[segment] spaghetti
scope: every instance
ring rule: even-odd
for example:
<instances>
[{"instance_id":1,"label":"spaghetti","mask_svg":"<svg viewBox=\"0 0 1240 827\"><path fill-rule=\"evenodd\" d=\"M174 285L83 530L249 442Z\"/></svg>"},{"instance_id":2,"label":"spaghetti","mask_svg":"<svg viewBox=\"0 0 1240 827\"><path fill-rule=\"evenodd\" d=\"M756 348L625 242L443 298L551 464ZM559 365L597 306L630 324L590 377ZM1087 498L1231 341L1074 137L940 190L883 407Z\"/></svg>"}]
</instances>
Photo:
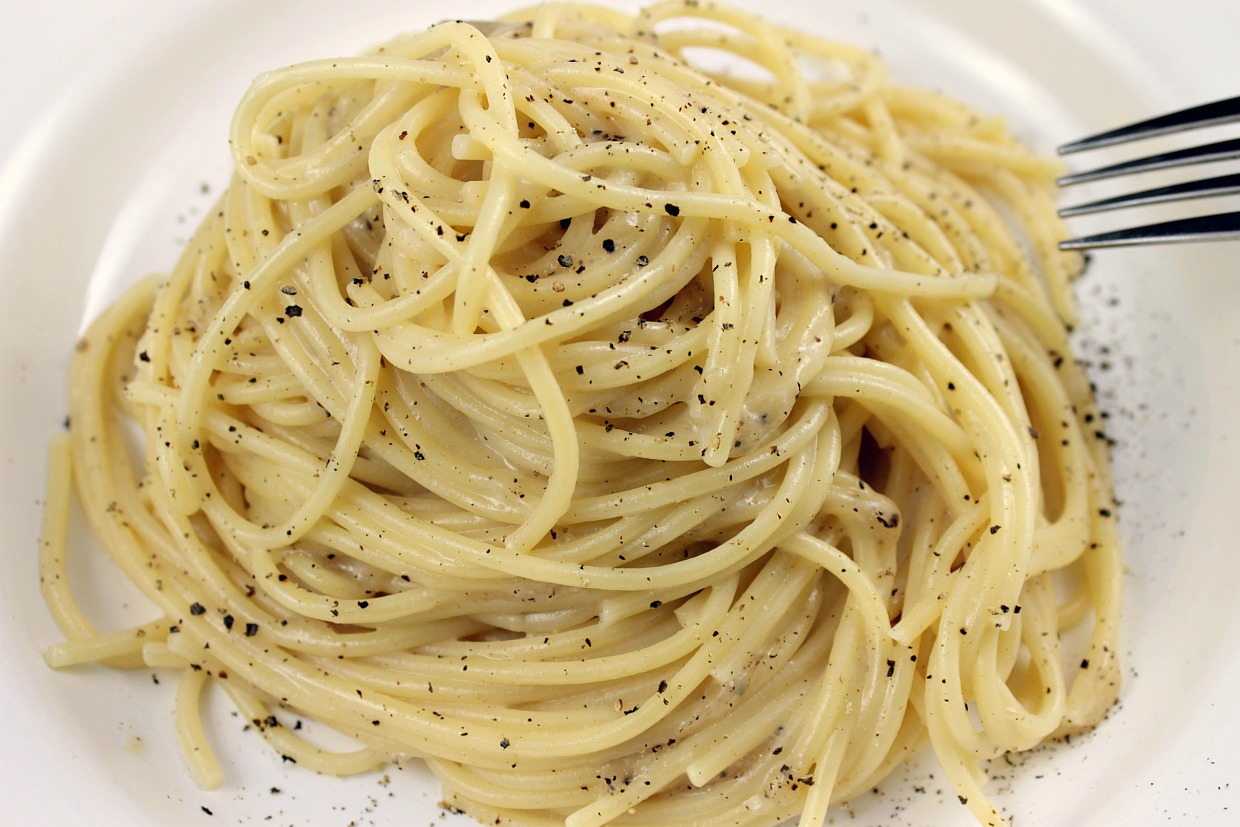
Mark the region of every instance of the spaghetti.
<instances>
[{"instance_id":1,"label":"spaghetti","mask_svg":"<svg viewBox=\"0 0 1240 827\"><path fill-rule=\"evenodd\" d=\"M772 25L725 5L672 1L631 16L600 7L548 4L489 24L444 23L355 58L306 63L259 76L238 108L230 135L236 176L169 275L140 282L91 325L73 361L70 432L56 444L42 559L43 592L67 639L46 653L54 667L90 661L181 670L176 732L202 785L222 782L197 715L202 688L213 681L256 723L284 707L357 738L354 752L330 753L275 725L257 727L277 750L317 770L345 775L416 757L441 778L446 803L490 824L823 824L831 804L863 793L928 743L966 806L987 825L1004 820L984 794L983 762L1095 724L1116 698L1120 571L1106 453L1089 384L1068 350L1077 257L1057 251L1051 163L1018 145L1001 123L936 94L890 85L875 55ZM160 610L160 619L136 629L100 633L75 605L66 583L63 534L71 477L101 547ZM1060 634L1075 628L1084 642L1070 654ZM126 443L133 422L144 445L137 459Z\"/></svg>"}]
</instances>

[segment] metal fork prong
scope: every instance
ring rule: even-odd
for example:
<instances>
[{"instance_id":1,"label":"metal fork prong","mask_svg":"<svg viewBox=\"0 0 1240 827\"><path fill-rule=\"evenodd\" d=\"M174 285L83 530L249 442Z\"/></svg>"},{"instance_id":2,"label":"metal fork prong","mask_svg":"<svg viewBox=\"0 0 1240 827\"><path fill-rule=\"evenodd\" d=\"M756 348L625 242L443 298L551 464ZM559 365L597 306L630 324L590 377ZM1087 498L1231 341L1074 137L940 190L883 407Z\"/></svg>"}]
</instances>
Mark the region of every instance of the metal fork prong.
<instances>
[{"instance_id":1,"label":"metal fork prong","mask_svg":"<svg viewBox=\"0 0 1240 827\"><path fill-rule=\"evenodd\" d=\"M1212 215L1198 216L1075 238L1059 242L1060 249L1069 250L1184 242L1234 240L1240 240L1240 211Z\"/></svg>"},{"instance_id":2,"label":"metal fork prong","mask_svg":"<svg viewBox=\"0 0 1240 827\"><path fill-rule=\"evenodd\" d=\"M1123 175L1189 165L1240 158L1240 139L1229 139L1205 145L1172 151L1157 154L1063 176L1056 181L1060 186L1064 186Z\"/></svg>"},{"instance_id":3,"label":"metal fork prong","mask_svg":"<svg viewBox=\"0 0 1240 827\"><path fill-rule=\"evenodd\" d=\"M1203 104L1110 130L1062 145L1058 149L1060 155L1193 129L1240 121L1240 96Z\"/></svg>"},{"instance_id":4,"label":"metal fork prong","mask_svg":"<svg viewBox=\"0 0 1240 827\"><path fill-rule=\"evenodd\" d=\"M1069 217L1125 207L1145 205L1208 197L1222 196L1240 193L1240 173L1237 173L1154 188L1061 208L1057 213L1062 217Z\"/></svg>"}]
</instances>

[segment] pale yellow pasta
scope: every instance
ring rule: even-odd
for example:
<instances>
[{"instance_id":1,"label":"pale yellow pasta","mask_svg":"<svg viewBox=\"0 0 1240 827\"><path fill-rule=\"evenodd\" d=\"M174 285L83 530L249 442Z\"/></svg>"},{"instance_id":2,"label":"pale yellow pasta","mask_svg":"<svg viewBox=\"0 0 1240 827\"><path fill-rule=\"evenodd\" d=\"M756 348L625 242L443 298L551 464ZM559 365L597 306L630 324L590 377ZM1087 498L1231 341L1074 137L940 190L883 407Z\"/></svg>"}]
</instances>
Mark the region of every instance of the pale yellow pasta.
<instances>
[{"instance_id":1,"label":"pale yellow pasta","mask_svg":"<svg viewBox=\"0 0 1240 827\"><path fill-rule=\"evenodd\" d=\"M934 93L892 86L875 55L769 24L729 6L689 2L657 4L634 16L599 7L549 4L488 23L447 22L360 56L301 64L258 77L231 126L235 178L167 277L140 282L91 325L73 362L70 434L57 445L42 557L43 590L67 638L47 651L55 667L93 660L183 672L175 727L194 774L208 787L222 781L197 713L199 693L216 681L278 751L325 773L349 774L421 758L443 782L445 803L490 824L824 824L833 804L859 795L927 745L980 823L1005 821L985 793L984 762L1095 724L1116 698L1120 568L1106 453L1089 384L1068 348L1078 257L1055 250L1054 163L1025 150L1000 123ZM65 580L64 531L71 475L100 546L158 608L162 619L139 628L100 633L76 607ZM281 708L324 723L360 742L337 756L265 722ZM131 457L131 422L145 444Z\"/></svg>"}]
</instances>

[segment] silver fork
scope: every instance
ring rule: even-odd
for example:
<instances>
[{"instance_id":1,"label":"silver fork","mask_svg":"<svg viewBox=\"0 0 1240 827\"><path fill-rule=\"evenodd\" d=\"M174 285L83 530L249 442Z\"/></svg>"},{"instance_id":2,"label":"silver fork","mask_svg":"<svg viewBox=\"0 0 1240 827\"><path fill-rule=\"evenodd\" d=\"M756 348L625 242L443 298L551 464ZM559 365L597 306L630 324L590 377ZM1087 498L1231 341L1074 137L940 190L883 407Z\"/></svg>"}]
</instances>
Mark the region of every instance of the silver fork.
<instances>
[{"instance_id":1,"label":"silver fork","mask_svg":"<svg viewBox=\"0 0 1240 827\"><path fill-rule=\"evenodd\" d=\"M1062 250L1178 242L1240 239L1240 212L1215 213L1067 239L1059 244ZM1063 155L1210 126L1240 121L1240 96L1196 106L1107 131L1059 146L1058 152ZM1148 189L1062 208L1058 214L1067 217L1119 208L1240 193L1240 174L1228 174L1210 178ZM1060 186L1192 164L1240 158L1240 137L1185 149L1171 151L1067 175L1057 180Z\"/></svg>"}]
</instances>

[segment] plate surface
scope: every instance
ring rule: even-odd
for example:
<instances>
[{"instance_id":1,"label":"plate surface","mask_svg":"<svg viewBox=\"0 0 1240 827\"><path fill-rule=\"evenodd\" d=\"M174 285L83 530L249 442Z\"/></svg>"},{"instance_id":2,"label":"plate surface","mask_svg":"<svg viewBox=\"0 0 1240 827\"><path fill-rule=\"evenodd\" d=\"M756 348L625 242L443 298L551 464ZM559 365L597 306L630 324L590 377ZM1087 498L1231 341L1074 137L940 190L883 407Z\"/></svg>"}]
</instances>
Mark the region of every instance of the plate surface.
<instances>
[{"instance_id":1,"label":"plate surface","mask_svg":"<svg viewBox=\"0 0 1240 827\"><path fill-rule=\"evenodd\" d=\"M261 3L62 0L54 4L0 0L0 86L6 106L0 125L0 414L0 508L5 574L0 580L0 689L6 824L122 825L202 824L421 825L470 822L439 810L434 782L417 766L341 782L282 765L221 703L212 705L214 738L230 780L211 794L196 789L172 743L172 688L149 671L121 674L91 668L54 673L42 664L41 650L59 638L38 594L36 558L47 438L62 426L67 363L80 325L125 284L147 271L166 268L227 177L225 131L231 109L255 73L300 59L354 53L398 31L426 26L439 16L397 0L285 0ZM1126 682L1120 705L1098 731L1066 748L1048 748L995 771L994 797L1019 825L1225 823L1237 819L1240 722L1233 696L1240 683L1236 586L1240 579L1240 464L1240 336L1235 320L1240 307L1236 244L1099 253L1078 288L1083 313L1078 352L1089 361L1110 420L1129 575L1123 640ZM1240 5L1222 0L1181 2L1170 25L1154 3L1070 0L791 0L779 5L743 0L744 5L818 33L881 50L896 79L942 89L987 111L1006 113L1020 136L1044 151L1071 137L1175 106L1236 94L1233 33L1240 30ZM837 814L836 823L878 826L970 823L930 761L897 774L881 790ZM454 13L477 20L511 7L510 2L465 0ZM104 565L88 570L91 580L108 581L111 572ZM1113 224L1157 215L1136 213L1105 220Z\"/></svg>"}]
</instances>

